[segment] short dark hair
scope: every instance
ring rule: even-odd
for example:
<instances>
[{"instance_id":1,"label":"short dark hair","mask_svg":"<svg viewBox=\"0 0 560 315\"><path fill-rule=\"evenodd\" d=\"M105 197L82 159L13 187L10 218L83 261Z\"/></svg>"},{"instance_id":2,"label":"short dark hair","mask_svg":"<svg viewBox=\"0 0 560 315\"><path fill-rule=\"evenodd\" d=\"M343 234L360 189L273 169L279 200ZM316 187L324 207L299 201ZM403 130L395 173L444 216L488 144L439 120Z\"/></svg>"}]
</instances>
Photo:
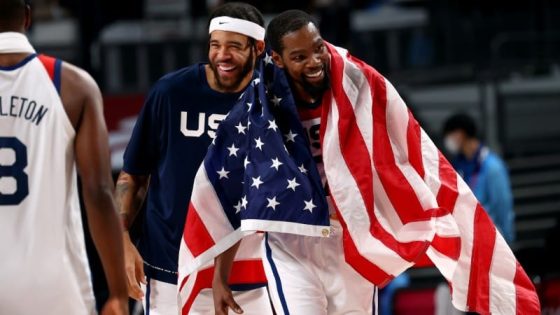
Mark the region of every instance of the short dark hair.
<instances>
[{"instance_id":1,"label":"short dark hair","mask_svg":"<svg viewBox=\"0 0 560 315\"><path fill-rule=\"evenodd\" d=\"M444 136L448 134L457 130L461 130L465 133L467 137L472 138L477 138L477 128L476 123L472 117L466 114L462 113L458 113L448 118L444 124L443 133Z\"/></svg>"},{"instance_id":2,"label":"short dark hair","mask_svg":"<svg viewBox=\"0 0 560 315\"><path fill-rule=\"evenodd\" d=\"M25 6L28 4L27 1L21 0L0 0L0 31L8 31L14 29L15 24L20 22L24 18L25 10Z\"/></svg>"},{"instance_id":3,"label":"short dark hair","mask_svg":"<svg viewBox=\"0 0 560 315\"><path fill-rule=\"evenodd\" d=\"M282 42L282 38L289 33L294 32L311 23L316 26L317 25L312 16L305 12L300 10L287 10L272 19L267 28L266 35L266 39L272 50L273 50L281 54L284 48Z\"/></svg>"}]
</instances>

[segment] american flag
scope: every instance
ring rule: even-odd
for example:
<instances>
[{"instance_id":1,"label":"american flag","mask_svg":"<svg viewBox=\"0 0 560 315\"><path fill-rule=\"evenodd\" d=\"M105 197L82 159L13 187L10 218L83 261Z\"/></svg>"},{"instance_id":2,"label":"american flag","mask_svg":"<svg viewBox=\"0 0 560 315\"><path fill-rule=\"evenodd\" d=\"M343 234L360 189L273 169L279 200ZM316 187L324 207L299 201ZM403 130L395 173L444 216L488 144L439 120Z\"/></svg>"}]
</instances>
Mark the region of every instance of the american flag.
<instances>
[{"instance_id":1,"label":"american flag","mask_svg":"<svg viewBox=\"0 0 560 315\"><path fill-rule=\"evenodd\" d=\"M211 283L213 258L243 238L242 247L238 252L232 275L240 279L229 283L243 283L266 282L263 272L259 271L260 278L238 277L244 273L262 269L260 262L260 246L257 240L262 240L262 235L249 235L258 231L280 232L311 236L326 237L330 232L329 210L319 174L310 150L309 140L305 137L291 92L283 71L273 66L269 54L261 61L258 73L228 115L221 123L205 158L196 175L180 251L179 270L180 295L183 306L183 313L187 313L199 288L208 287ZM249 270L238 270L236 266L245 266ZM194 278L200 279L196 285Z\"/></svg>"},{"instance_id":2,"label":"american flag","mask_svg":"<svg viewBox=\"0 0 560 315\"><path fill-rule=\"evenodd\" d=\"M331 89L323 96L321 127L320 133L325 172L338 217L343 227L345 260L364 277L373 283L382 286L405 270L428 257L452 286L453 305L460 310L488 314L540 314L540 306L534 286L516 259L513 253L471 191L418 124L392 85L372 67L349 55L346 50L328 45L330 56ZM239 234L228 245L235 243L243 234L234 224L232 228L212 232L212 242L205 243L196 230L187 231L197 224L210 229L218 229L216 217L225 215L217 213L220 192L212 192L217 206L202 219L197 201L191 202L180 259L180 277L184 277L198 268L195 261L206 254L204 261L209 261L218 254L212 247L216 241L231 238L235 233ZM277 100L267 103L268 97L261 100L264 116L269 108L274 109ZM278 76L269 87L269 94L277 83L287 88L284 77ZM287 142L277 139L276 155ZM193 194L199 189L212 189L195 183ZM289 92L280 98L294 102ZM262 123L259 128L266 132L270 126ZM301 199L293 199L295 204L306 201ZM249 176L244 176L245 187ZM313 169L311 163L305 170ZM260 205L262 213L266 204ZM290 156L294 153L287 146ZM295 213L300 209L292 208ZM261 173L250 173L257 176Z\"/></svg>"}]
</instances>

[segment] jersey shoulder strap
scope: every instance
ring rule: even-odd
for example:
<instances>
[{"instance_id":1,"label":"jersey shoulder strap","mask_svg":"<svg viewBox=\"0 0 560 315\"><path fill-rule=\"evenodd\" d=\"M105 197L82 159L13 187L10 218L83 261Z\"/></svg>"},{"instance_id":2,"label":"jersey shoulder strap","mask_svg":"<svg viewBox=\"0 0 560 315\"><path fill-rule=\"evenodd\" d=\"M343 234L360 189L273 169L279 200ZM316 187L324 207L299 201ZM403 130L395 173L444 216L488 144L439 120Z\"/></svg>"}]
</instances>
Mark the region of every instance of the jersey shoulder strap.
<instances>
[{"instance_id":1,"label":"jersey shoulder strap","mask_svg":"<svg viewBox=\"0 0 560 315\"><path fill-rule=\"evenodd\" d=\"M62 63L60 59L54 58L43 54L39 54L38 58L41 62L45 68L55 87L60 96L61 76L61 65Z\"/></svg>"}]
</instances>

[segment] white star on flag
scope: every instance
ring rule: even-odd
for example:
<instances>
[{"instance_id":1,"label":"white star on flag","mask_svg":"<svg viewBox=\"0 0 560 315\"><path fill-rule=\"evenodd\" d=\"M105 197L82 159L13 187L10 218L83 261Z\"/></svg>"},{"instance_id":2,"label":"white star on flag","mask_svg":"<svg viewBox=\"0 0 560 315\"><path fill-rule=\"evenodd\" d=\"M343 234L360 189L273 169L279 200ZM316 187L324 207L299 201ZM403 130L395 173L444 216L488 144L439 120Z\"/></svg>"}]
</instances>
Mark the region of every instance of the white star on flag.
<instances>
[{"instance_id":1,"label":"white star on flag","mask_svg":"<svg viewBox=\"0 0 560 315\"><path fill-rule=\"evenodd\" d=\"M290 141L295 142L295 138L297 135L297 133L293 133L291 129L288 134L285 134L286 140L288 142Z\"/></svg>"},{"instance_id":2,"label":"white star on flag","mask_svg":"<svg viewBox=\"0 0 560 315\"><path fill-rule=\"evenodd\" d=\"M280 204L280 203L276 201L276 196L272 198L267 198L268 203L267 208L270 207L274 210L275 210L275 207Z\"/></svg>"},{"instance_id":3,"label":"white star on flag","mask_svg":"<svg viewBox=\"0 0 560 315\"><path fill-rule=\"evenodd\" d=\"M246 104L248 108L247 111L249 111L251 109L252 105L252 103L248 102Z\"/></svg>"},{"instance_id":4,"label":"white star on flag","mask_svg":"<svg viewBox=\"0 0 560 315\"><path fill-rule=\"evenodd\" d=\"M246 156L244 160L244 167L246 170L247 166L251 163L250 162L247 156Z\"/></svg>"},{"instance_id":5,"label":"white star on flag","mask_svg":"<svg viewBox=\"0 0 560 315\"><path fill-rule=\"evenodd\" d=\"M272 60L272 56L271 55L265 54L265 57L262 59L264 60L266 64L272 64L273 62Z\"/></svg>"},{"instance_id":6,"label":"white star on flag","mask_svg":"<svg viewBox=\"0 0 560 315\"><path fill-rule=\"evenodd\" d=\"M257 187L255 188L259 189L259 186L263 183L260 178L260 176L256 177L252 177L253 183L252 181L251 187Z\"/></svg>"},{"instance_id":7,"label":"white star on flag","mask_svg":"<svg viewBox=\"0 0 560 315\"><path fill-rule=\"evenodd\" d=\"M297 186L300 186L299 182L298 184L297 182L295 177L291 180L288 179L288 184L287 189L293 189L291 190L295 191Z\"/></svg>"},{"instance_id":8,"label":"white star on flag","mask_svg":"<svg viewBox=\"0 0 560 315\"><path fill-rule=\"evenodd\" d=\"M256 78L253 80L253 84L254 86L260 83L260 78Z\"/></svg>"},{"instance_id":9,"label":"white star on flag","mask_svg":"<svg viewBox=\"0 0 560 315\"><path fill-rule=\"evenodd\" d=\"M219 171L216 172L219 174L219 179L226 178L226 179L228 178L228 174L230 173L228 170L227 172L223 166L222 169Z\"/></svg>"},{"instance_id":10,"label":"white star on flag","mask_svg":"<svg viewBox=\"0 0 560 315\"><path fill-rule=\"evenodd\" d=\"M278 171L280 165L284 164L278 160L280 159L278 159L277 157L271 160L272 162L271 168L275 168Z\"/></svg>"},{"instance_id":11,"label":"white star on flag","mask_svg":"<svg viewBox=\"0 0 560 315\"><path fill-rule=\"evenodd\" d=\"M267 129L274 129L272 130L276 131L278 127L277 126L275 120L269 120L268 123L269 121L269 125Z\"/></svg>"},{"instance_id":12,"label":"white star on flag","mask_svg":"<svg viewBox=\"0 0 560 315\"><path fill-rule=\"evenodd\" d=\"M241 199L234 207L236 211L236 213L239 213L241 210L242 206Z\"/></svg>"},{"instance_id":13,"label":"white star on flag","mask_svg":"<svg viewBox=\"0 0 560 315\"><path fill-rule=\"evenodd\" d=\"M248 127L243 126L240 121L239 124L236 126L234 127L237 129L239 134L245 134L245 129Z\"/></svg>"},{"instance_id":14,"label":"white star on flag","mask_svg":"<svg viewBox=\"0 0 560 315\"><path fill-rule=\"evenodd\" d=\"M236 144L232 143L231 147L227 147L227 148L229 152L229 156L233 156L232 155L237 157L237 151L239 151L239 148L235 147L235 145Z\"/></svg>"},{"instance_id":15,"label":"white star on flag","mask_svg":"<svg viewBox=\"0 0 560 315\"><path fill-rule=\"evenodd\" d=\"M271 101L275 106L279 106L280 104L280 100L281 102L282 98L278 98L275 94L271 100Z\"/></svg>"},{"instance_id":16,"label":"white star on flag","mask_svg":"<svg viewBox=\"0 0 560 315\"><path fill-rule=\"evenodd\" d=\"M304 164L303 164L297 168L299 169L301 173L307 174L307 171L305 167L304 168Z\"/></svg>"},{"instance_id":17,"label":"white star on flag","mask_svg":"<svg viewBox=\"0 0 560 315\"><path fill-rule=\"evenodd\" d=\"M261 141L260 137L256 139L255 140L256 144L256 148L260 149L262 152L262 147L264 144L265 143Z\"/></svg>"},{"instance_id":18,"label":"white star on flag","mask_svg":"<svg viewBox=\"0 0 560 315\"><path fill-rule=\"evenodd\" d=\"M241 200L241 206L246 209L248 204L248 202L246 196L243 196Z\"/></svg>"},{"instance_id":19,"label":"white star on flag","mask_svg":"<svg viewBox=\"0 0 560 315\"><path fill-rule=\"evenodd\" d=\"M305 208L302 210L309 210L311 212L313 211L311 210L317 206L313 204L313 200L311 199L308 201L304 200L305 204Z\"/></svg>"}]
</instances>

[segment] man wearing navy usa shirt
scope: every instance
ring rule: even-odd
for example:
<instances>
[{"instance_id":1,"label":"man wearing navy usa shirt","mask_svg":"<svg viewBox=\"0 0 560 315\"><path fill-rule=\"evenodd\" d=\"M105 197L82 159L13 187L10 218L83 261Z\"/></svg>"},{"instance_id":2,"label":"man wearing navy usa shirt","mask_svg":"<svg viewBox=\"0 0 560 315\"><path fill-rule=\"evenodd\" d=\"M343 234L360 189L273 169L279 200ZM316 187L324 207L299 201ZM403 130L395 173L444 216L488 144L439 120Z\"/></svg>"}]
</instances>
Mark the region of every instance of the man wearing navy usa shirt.
<instances>
[{"instance_id":1,"label":"man wearing navy usa shirt","mask_svg":"<svg viewBox=\"0 0 560 315\"><path fill-rule=\"evenodd\" d=\"M124 166L117 183L116 194L125 230L139 213L145 218L137 248L133 245L127 231L123 236L124 240L129 293L132 298L142 300L147 314L177 314L180 308L177 304L177 265L179 248L194 177L220 122L236 102L245 88L252 81L255 61L264 50L264 21L260 12L252 6L244 3L228 3L216 9L210 17L208 64L195 64L164 76L153 87L140 114L124 156ZM271 312L265 288L239 293L254 304L253 309L263 314ZM189 314L214 314L211 291L207 296L201 294ZM145 202L145 212L140 213L141 204Z\"/></svg>"}]
</instances>

